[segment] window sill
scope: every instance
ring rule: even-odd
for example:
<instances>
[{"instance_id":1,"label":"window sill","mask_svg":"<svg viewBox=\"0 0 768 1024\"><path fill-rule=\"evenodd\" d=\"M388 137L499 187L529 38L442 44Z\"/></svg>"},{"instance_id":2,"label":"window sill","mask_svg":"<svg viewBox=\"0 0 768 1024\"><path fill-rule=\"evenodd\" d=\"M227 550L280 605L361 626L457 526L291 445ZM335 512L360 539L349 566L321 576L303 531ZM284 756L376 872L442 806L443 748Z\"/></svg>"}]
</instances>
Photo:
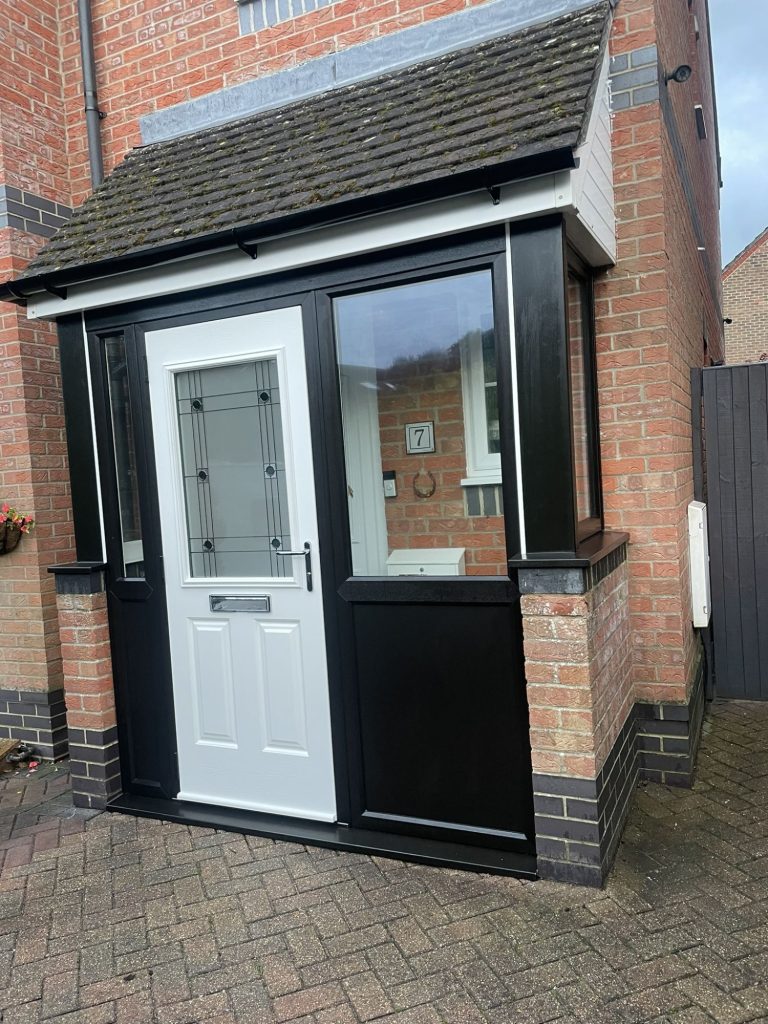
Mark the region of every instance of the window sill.
<instances>
[{"instance_id":1,"label":"window sill","mask_svg":"<svg viewBox=\"0 0 768 1024\"><path fill-rule=\"evenodd\" d=\"M460 481L460 486L465 487L492 486L500 486L502 483L501 473L494 473L487 476L472 476L465 478Z\"/></svg>"},{"instance_id":2,"label":"window sill","mask_svg":"<svg viewBox=\"0 0 768 1024\"><path fill-rule=\"evenodd\" d=\"M575 553L561 552L545 552L535 553L529 556L510 559L508 563L510 569L565 568L590 568L604 559L613 552L629 542L629 534L622 532L611 532L603 531L580 543Z\"/></svg>"}]
</instances>

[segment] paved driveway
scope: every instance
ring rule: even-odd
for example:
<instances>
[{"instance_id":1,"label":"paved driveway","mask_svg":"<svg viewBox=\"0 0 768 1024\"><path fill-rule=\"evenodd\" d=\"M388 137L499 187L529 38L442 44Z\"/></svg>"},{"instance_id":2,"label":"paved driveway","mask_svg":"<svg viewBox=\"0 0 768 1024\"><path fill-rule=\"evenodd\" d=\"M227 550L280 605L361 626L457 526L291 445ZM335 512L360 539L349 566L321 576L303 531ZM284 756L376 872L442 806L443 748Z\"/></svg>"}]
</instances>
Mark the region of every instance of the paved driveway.
<instances>
[{"instance_id":1,"label":"paved driveway","mask_svg":"<svg viewBox=\"0 0 768 1024\"><path fill-rule=\"evenodd\" d=\"M235 1024L386 1022L390 1024L493 1024L671 1022L682 1024L768 1022L768 704L718 704L708 723L696 788L688 793L650 785L639 790L615 870L604 892L430 868L117 815L80 813L69 805L66 771L46 768L31 777L3 776L0 818L0 1000L5 1024L53 1020L77 1024Z\"/></svg>"}]
</instances>

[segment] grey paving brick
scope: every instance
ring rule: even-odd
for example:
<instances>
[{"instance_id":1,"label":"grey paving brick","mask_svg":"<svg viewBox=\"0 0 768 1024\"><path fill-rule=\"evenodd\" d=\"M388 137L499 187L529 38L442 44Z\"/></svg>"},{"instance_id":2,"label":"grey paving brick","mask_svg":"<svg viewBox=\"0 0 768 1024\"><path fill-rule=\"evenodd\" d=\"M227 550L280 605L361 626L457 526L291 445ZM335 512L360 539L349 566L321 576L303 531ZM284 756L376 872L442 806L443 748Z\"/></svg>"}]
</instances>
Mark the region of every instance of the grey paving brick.
<instances>
[{"instance_id":1,"label":"grey paving brick","mask_svg":"<svg viewBox=\"0 0 768 1024\"><path fill-rule=\"evenodd\" d=\"M73 820L64 768L19 788L19 776L0 777L0 848L6 855L0 878L0 1006L9 1024L59 1020L73 1024L354 1024L370 1020L390 1024L546 1024L703 1024L768 1022L768 705L716 704L700 756L699 777L692 792L645 783L637 795L615 870L602 892L547 882L529 883L421 866L103 813ZM582 794L550 793L547 811L584 799Z\"/></svg>"}]
</instances>

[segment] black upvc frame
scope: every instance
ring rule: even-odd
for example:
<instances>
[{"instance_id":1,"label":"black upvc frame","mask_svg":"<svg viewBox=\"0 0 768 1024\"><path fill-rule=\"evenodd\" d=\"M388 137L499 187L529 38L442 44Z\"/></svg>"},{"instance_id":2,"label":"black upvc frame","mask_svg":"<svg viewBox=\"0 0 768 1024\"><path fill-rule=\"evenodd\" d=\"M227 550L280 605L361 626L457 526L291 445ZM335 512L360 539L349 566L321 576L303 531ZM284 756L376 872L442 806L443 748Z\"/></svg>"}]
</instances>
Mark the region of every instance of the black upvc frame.
<instances>
[{"instance_id":1,"label":"black upvc frame","mask_svg":"<svg viewBox=\"0 0 768 1024\"><path fill-rule=\"evenodd\" d=\"M491 268L496 320L500 418L504 467L502 487L510 571L536 562L578 561L580 542L575 506L566 305L568 254L563 218L555 216L512 224L510 232L523 482L527 536L527 553L521 561L515 450L505 235L501 228L486 229L451 240L432 240L360 259L339 260L328 267L289 273L129 305L88 315L100 467L107 519L119 524L102 364L98 356L99 338L121 329L131 335L134 373L141 382L142 432L147 456L143 470L147 481L155 480L144 355L145 331L294 305L303 307L311 420L317 441L314 456L325 608L331 608L340 597L362 604L395 603L517 606L516 577L461 577L419 581L352 577L339 388L330 304L336 295L481 268ZM339 681L351 626L342 620L326 634L339 820L349 822L360 802L358 756L347 738L354 729L354 703ZM81 327L74 319L63 326L62 338L68 338L65 375L70 435L82 441L81 457L73 462L73 490L84 500L95 493L95 468L86 443L90 424L75 336ZM155 536L158 549L144 556L155 559L158 582L163 580L156 485L151 494L142 489L142 526L145 537ZM99 557L98 519L83 515L77 538L79 558ZM169 693L155 690L147 704L156 718L166 715L173 728L173 708ZM114 668L123 730L130 715L124 704L125 672L118 659ZM172 796L178 791L176 765L171 757L159 788ZM124 765L126 785L136 791L137 771ZM157 652L160 663L169 658L167 628L165 624L165 649ZM172 731L167 733L167 750L176 752ZM109 534L108 549L116 557L116 539ZM112 580L113 585L133 586L135 581ZM130 738L123 749L130 759Z\"/></svg>"},{"instance_id":2,"label":"black upvc frame","mask_svg":"<svg viewBox=\"0 0 768 1024\"><path fill-rule=\"evenodd\" d=\"M518 550L510 560L510 567L517 569L538 565L562 565L584 560L584 544L590 546L590 557L603 529L594 347L592 343L588 380L595 507L601 511L599 516L580 525L577 520L573 447L572 395L568 341L567 282L569 263L579 266L586 280L592 283L585 266L569 248L563 216L553 215L510 224L510 237L519 412L525 539L525 550ZM594 340L594 317L591 309L588 321L591 336Z\"/></svg>"},{"instance_id":3,"label":"black upvc frame","mask_svg":"<svg viewBox=\"0 0 768 1024\"><path fill-rule=\"evenodd\" d=\"M348 528L344 485L345 473L335 348L331 333L323 340L318 334L318 324L323 325L322 305L330 309L330 295L413 280L486 267L492 269L496 318L502 428L508 447L510 468L514 463L514 434L511 418L512 398L508 391L511 372L503 230L486 229L450 241L432 240L367 258L338 261L329 267L302 273L295 272L94 313L87 317L90 345L99 457L106 518L112 523L108 545L109 562L117 565L122 553L108 405L99 348L103 336L123 331L130 340L134 376L140 380L142 433L145 447L141 510L143 534L156 539L157 551L145 544L145 570L150 587L163 599L162 615L155 617L165 630L164 646L155 634L151 643L158 667L147 675L148 688L143 709L133 708L133 721L165 720L169 727L160 748L170 754L167 766L159 765L160 778L143 785L134 754L148 747L146 735L140 742L131 734L126 665L122 651L116 651L115 667L126 790L144 796L169 798L178 791L172 695L169 682L164 691L155 672L163 671L170 681L169 654L160 545L160 512L157 500L143 337L147 331L293 305L302 305L311 417L315 434L315 484L326 609L338 598L335 558L348 559L349 548L339 549L338 525ZM380 601L383 585L392 601L435 605L445 601L470 606L483 603L507 606L519 619L516 583L499 577L457 578L425 582L421 588L406 591L392 578L352 581L360 589L355 598L365 603ZM335 690L346 637L343 628L326 630L339 821L349 821L352 816L350 777L355 771L347 736L350 723L345 693ZM517 545L516 493L512 468L503 477L509 552ZM110 578L112 593L141 585L141 581ZM533 822L528 830L513 845L530 855ZM120 628L113 628L113 642L123 648L128 638ZM467 834L443 835L440 842L467 843ZM327 452L336 452L337 472L328 474ZM519 658L522 701L527 721L520 649ZM82 544L95 543L95 523L90 537L83 535ZM349 564L341 581L344 590L352 568ZM75 410L81 418L86 409L80 404Z\"/></svg>"}]
</instances>

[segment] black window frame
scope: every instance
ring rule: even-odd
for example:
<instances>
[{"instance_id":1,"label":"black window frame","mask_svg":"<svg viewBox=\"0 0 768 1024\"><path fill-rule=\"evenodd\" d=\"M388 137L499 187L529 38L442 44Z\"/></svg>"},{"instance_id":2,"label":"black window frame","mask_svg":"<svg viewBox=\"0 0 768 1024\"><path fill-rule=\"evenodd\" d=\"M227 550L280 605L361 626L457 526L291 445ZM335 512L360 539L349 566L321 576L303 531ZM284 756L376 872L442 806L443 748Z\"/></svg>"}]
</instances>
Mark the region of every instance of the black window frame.
<instances>
[{"instance_id":1,"label":"black window frame","mask_svg":"<svg viewBox=\"0 0 768 1024\"><path fill-rule=\"evenodd\" d=\"M573 400L573 383L570 379L570 364L569 369L569 389L573 471L573 490L574 518L577 545L603 531L604 527L597 373L594 288L594 275L590 268L569 244L566 255L566 309L568 308L567 293L569 277L575 277L583 287L581 292L583 329L582 352L584 371L587 438L587 453L589 464L589 488L590 506L594 511L594 515L579 520L576 482ZM570 352L569 318L566 317L566 326L568 351Z\"/></svg>"}]
</instances>

